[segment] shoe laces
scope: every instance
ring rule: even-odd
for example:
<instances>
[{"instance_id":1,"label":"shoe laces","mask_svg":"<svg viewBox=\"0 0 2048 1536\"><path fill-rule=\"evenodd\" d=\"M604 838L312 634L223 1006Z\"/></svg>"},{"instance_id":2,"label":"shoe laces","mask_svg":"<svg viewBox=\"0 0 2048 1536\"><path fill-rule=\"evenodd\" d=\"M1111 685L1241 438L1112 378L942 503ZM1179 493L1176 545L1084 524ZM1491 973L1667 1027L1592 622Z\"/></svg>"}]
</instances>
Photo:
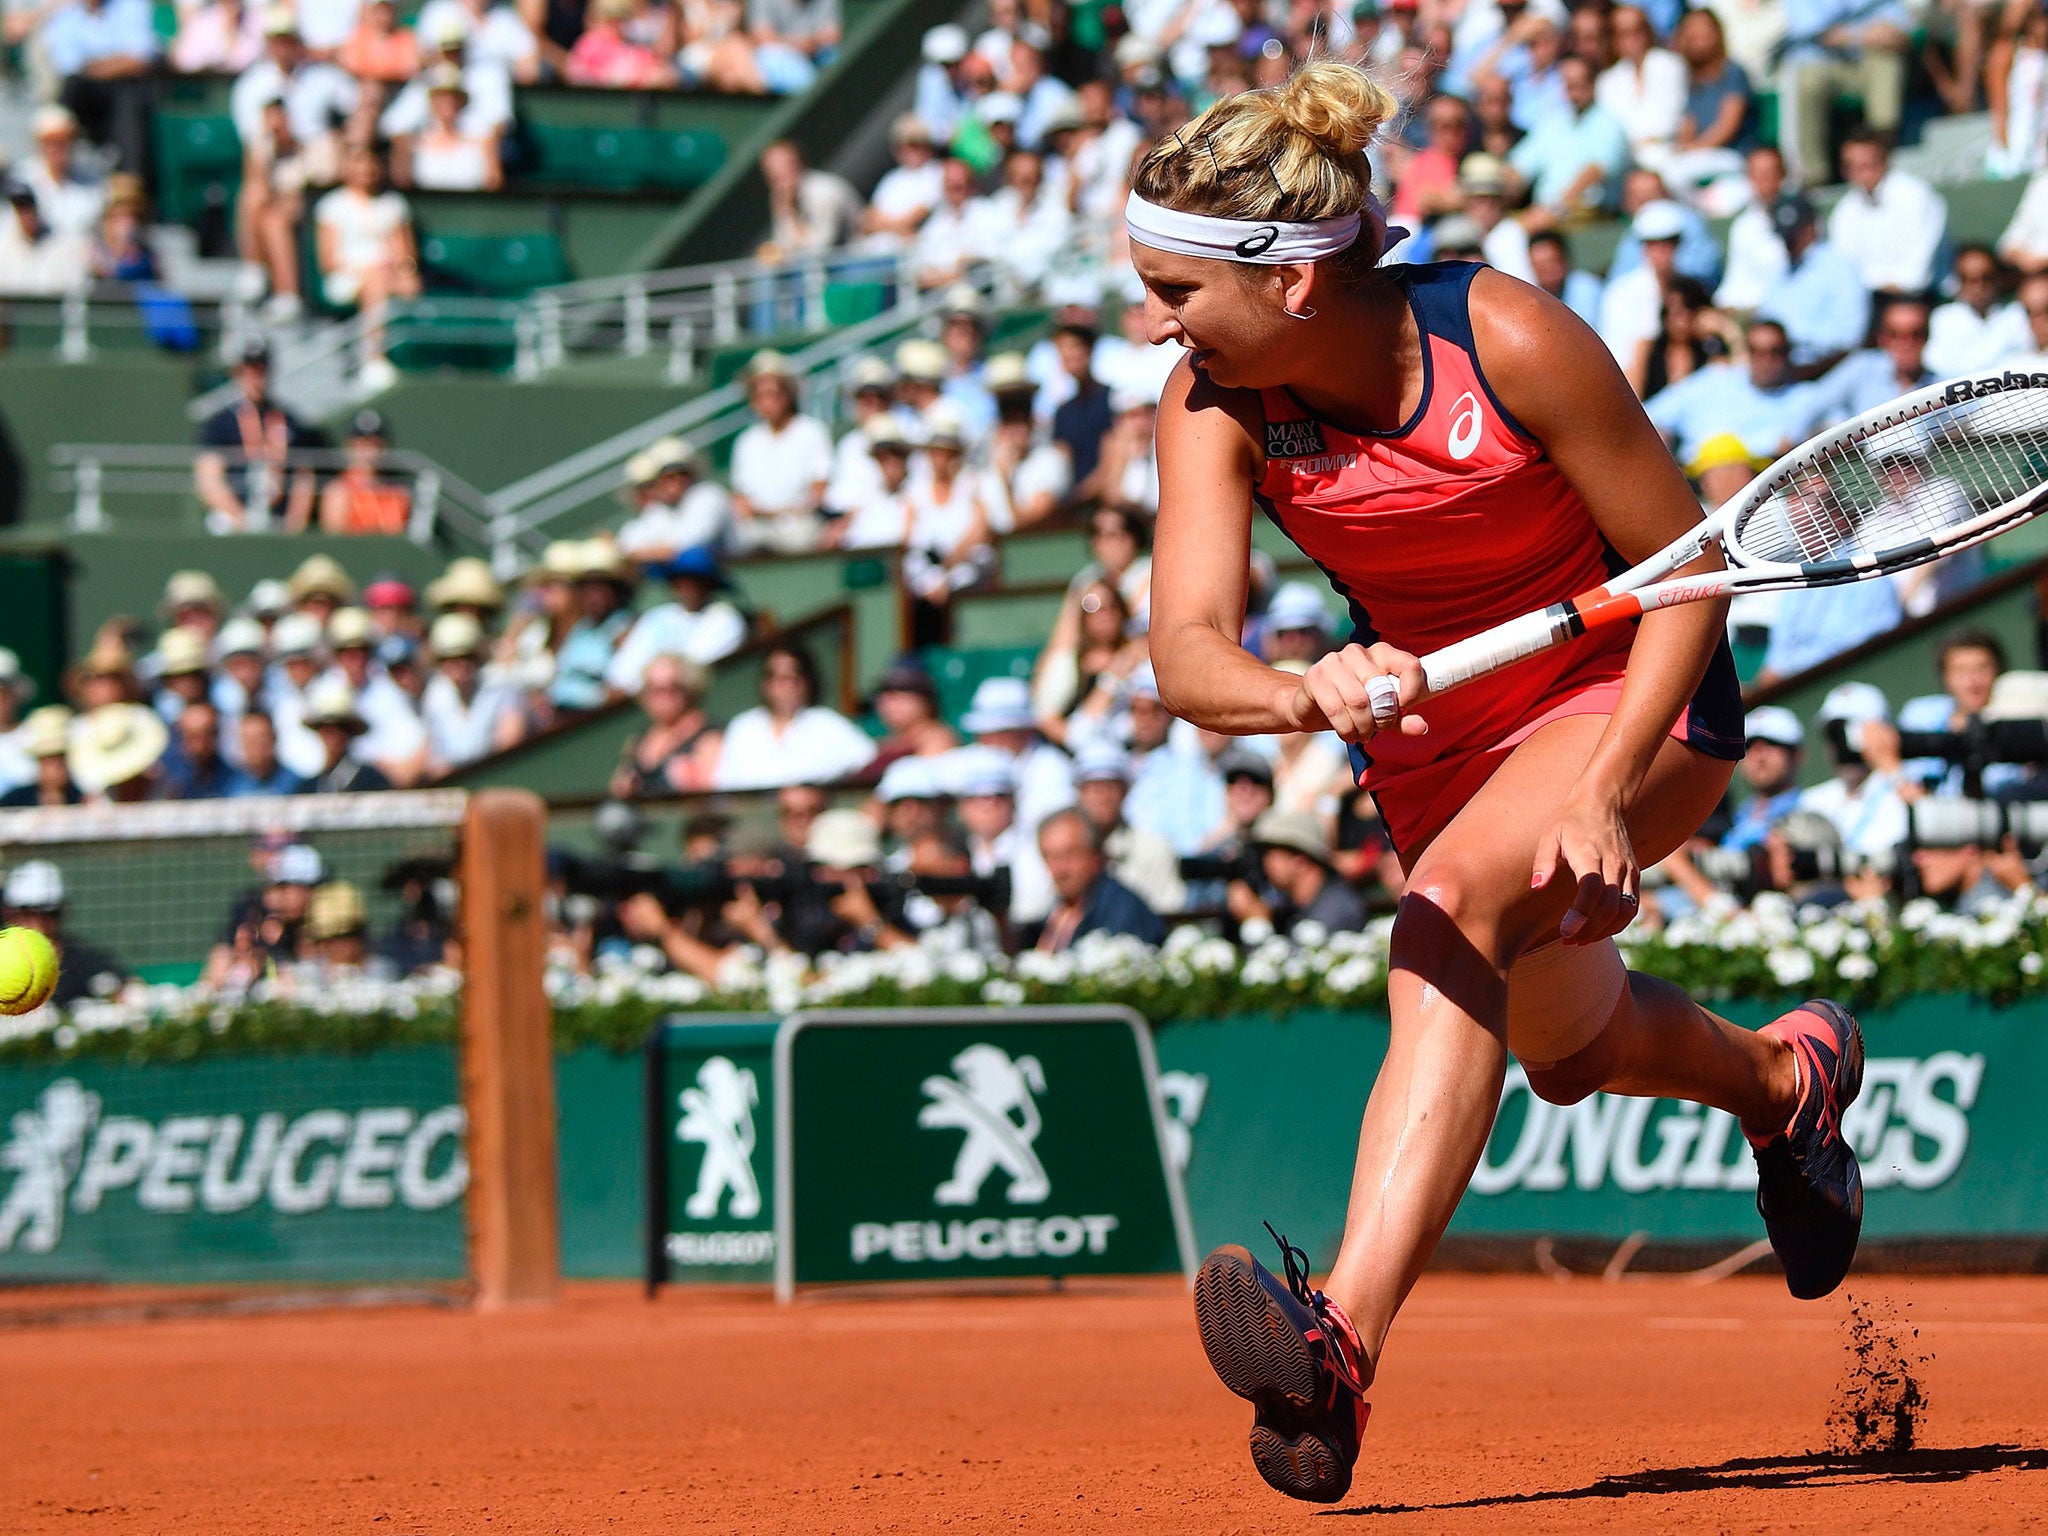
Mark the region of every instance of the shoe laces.
<instances>
[{"instance_id":1,"label":"shoe laces","mask_svg":"<svg viewBox=\"0 0 2048 1536\"><path fill-rule=\"evenodd\" d=\"M1356 1330L1341 1308L1309 1283L1310 1272L1307 1254L1267 1222L1261 1222L1282 1252L1284 1278L1291 1294L1314 1315L1321 1329L1324 1359L1336 1381L1359 1395L1365 1390L1360 1359L1363 1349L1357 1342Z\"/></svg>"}]
</instances>

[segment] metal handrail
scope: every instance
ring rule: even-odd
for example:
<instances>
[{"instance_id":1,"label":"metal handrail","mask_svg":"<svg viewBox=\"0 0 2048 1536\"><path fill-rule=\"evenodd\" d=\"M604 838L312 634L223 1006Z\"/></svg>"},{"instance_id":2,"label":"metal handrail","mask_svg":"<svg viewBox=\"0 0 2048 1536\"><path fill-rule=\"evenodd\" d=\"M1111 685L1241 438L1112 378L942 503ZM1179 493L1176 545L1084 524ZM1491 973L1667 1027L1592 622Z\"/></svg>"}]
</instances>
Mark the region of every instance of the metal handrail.
<instances>
[{"instance_id":1,"label":"metal handrail","mask_svg":"<svg viewBox=\"0 0 2048 1536\"><path fill-rule=\"evenodd\" d=\"M751 419L743 383L736 381L707 392L493 492L503 535L530 536L544 524L616 491L623 483L623 465L630 456L664 436L683 436L702 448L738 430ZM789 362L799 377L809 378L835 370L876 343L940 313L945 300L937 293L919 295L912 290L905 305L832 333L791 355ZM984 292L1001 287L1001 269L980 268L968 279Z\"/></svg>"},{"instance_id":2,"label":"metal handrail","mask_svg":"<svg viewBox=\"0 0 2048 1536\"><path fill-rule=\"evenodd\" d=\"M94 332L118 331L128 333L144 330L151 324L141 307L143 285L100 281L89 286L51 294L0 294L0 318L11 328L24 324L53 326L58 334L54 352L60 361L73 364L88 362L98 353L93 341ZM146 285L187 305L196 330L225 336L246 323L246 307L239 300L196 297L159 285Z\"/></svg>"},{"instance_id":3,"label":"metal handrail","mask_svg":"<svg viewBox=\"0 0 2048 1536\"><path fill-rule=\"evenodd\" d=\"M246 503L268 520L270 460L235 449L153 444L58 443L48 450L55 488L73 494L72 528L82 532L104 532L113 525L104 504L113 495L172 495L193 490L195 465L202 456L216 456L247 477ZM478 550L490 549L496 524L489 496L426 455L408 450L387 450L379 457L378 472L387 478L410 481L412 501L407 537L424 546L441 530ZM351 456L343 449L292 449L284 455L286 469L329 474L347 467Z\"/></svg>"}]
</instances>

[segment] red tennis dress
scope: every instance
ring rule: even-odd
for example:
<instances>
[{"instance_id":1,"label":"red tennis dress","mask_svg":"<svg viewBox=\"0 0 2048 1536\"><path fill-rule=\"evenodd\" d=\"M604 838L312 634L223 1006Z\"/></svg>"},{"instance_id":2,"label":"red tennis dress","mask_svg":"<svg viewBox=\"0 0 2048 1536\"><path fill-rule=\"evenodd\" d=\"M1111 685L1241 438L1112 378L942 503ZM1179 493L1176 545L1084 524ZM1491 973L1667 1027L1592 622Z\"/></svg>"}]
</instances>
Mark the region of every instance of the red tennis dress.
<instances>
[{"instance_id":1,"label":"red tennis dress","mask_svg":"<svg viewBox=\"0 0 2048 1536\"><path fill-rule=\"evenodd\" d=\"M1400 266L1386 274L1406 292L1422 341L1423 385L1413 416L1390 433L1357 433L1317 419L1286 389L1262 390L1266 458L1254 498L1348 603L1359 644L1382 641L1419 655L1599 585L1628 567L1602 536L1580 496L1490 390L1477 358L1467 304L1476 264ZM1371 791L1397 847L1407 852L1442 829L1519 743L1549 721L1573 715L1611 713L1619 696L1634 629L1612 625L1429 701L1426 736L1384 735L1350 751L1358 781ZM1744 751L1739 681L1725 639L1671 734L1708 755L1733 760Z\"/></svg>"}]
</instances>

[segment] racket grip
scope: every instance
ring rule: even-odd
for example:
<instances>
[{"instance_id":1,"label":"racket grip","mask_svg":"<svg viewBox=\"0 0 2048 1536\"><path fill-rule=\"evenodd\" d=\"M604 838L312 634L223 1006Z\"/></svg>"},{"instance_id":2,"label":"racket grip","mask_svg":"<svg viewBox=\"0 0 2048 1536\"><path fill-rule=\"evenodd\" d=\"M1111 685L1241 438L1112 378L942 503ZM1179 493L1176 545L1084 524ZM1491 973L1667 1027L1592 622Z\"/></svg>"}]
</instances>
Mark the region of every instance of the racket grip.
<instances>
[{"instance_id":1,"label":"racket grip","mask_svg":"<svg viewBox=\"0 0 2048 1536\"><path fill-rule=\"evenodd\" d=\"M1430 696L1440 694L1569 640L1575 634L1571 615L1561 609L1526 615L1431 653L1419 659Z\"/></svg>"}]
</instances>

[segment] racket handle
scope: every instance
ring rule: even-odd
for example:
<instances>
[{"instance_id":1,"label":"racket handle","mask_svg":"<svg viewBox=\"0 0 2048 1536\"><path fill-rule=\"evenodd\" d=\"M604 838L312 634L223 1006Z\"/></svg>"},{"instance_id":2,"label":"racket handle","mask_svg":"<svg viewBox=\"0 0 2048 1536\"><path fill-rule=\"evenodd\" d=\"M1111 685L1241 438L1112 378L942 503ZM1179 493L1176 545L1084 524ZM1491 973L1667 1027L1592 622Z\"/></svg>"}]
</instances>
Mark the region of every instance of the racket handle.
<instances>
[{"instance_id":1,"label":"racket handle","mask_svg":"<svg viewBox=\"0 0 2048 1536\"><path fill-rule=\"evenodd\" d=\"M1437 695L1570 640L1575 632L1572 616L1561 604L1551 610L1521 617L1423 656L1420 660L1429 696Z\"/></svg>"}]
</instances>

